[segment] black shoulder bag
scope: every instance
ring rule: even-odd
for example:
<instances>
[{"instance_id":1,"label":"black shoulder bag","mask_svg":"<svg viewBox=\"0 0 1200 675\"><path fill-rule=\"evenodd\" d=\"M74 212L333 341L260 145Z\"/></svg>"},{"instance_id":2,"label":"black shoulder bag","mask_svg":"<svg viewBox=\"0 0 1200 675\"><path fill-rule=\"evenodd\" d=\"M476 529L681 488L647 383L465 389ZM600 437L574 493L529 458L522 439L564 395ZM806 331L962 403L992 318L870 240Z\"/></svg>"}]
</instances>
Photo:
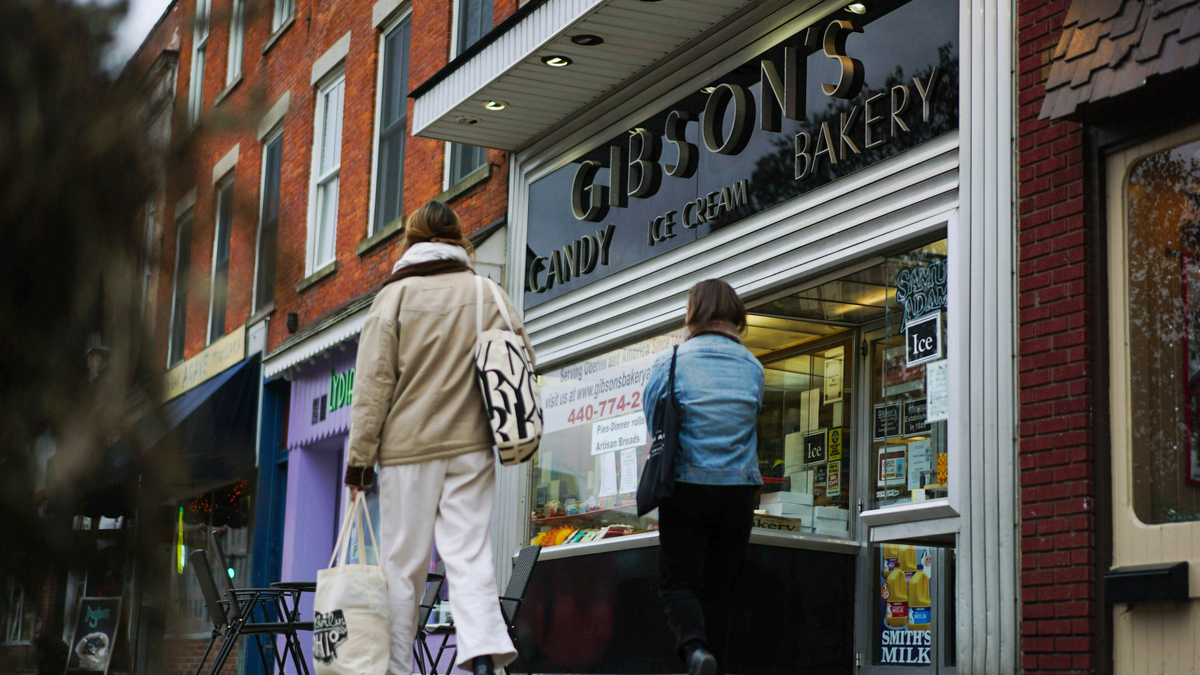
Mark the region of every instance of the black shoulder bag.
<instances>
[{"instance_id":1,"label":"black shoulder bag","mask_svg":"<svg viewBox=\"0 0 1200 675\"><path fill-rule=\"evenodd\" d=\"M640 478L636 497L638 517L643 516L658 507L661 501L671 497L675 490L674 460L677 447L680 422L677 400L674 393L677 346L672 353L669 379L665 400L655 409L655 419L651 421L652 441L649 455Z\"/></svg>"}]
</instances>

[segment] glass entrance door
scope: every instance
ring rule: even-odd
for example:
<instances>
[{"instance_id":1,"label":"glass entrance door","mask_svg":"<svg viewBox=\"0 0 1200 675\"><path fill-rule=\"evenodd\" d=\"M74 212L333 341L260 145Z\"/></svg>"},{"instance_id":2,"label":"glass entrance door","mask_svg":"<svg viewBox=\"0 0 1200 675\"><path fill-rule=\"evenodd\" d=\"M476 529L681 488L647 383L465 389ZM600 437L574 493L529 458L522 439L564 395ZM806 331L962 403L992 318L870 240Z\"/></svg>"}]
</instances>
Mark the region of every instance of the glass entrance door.
<instances>
[{"instance_id":1,"label":"glass entrance door","mask_svg":"<svg viewBox=\"0 0 1200 675\"><path fill-rule=\"evenodd\" d=\"M870 543L868 528L861 525L857 528L865 553L858 562L859 610L856 617L856 660L860 671L885 675L918 675L951 674L956 671L954 597L955 549L931 543ZM903 412L910 401L924 403L924 378L889 367L904 350L903 336L876 323L864 332L861 344L858 387L864 394L858 429L857 455L867 470L858 473L858 488L867 508L925 497L925 491L945 490L945 476L939 477L937 457L944 454L943 424L929 425L906 419ZM885 405L898 409L894 423L886 415ZM893 426L896 433L878 433L880 425Z\"/></svg>"}]
</instances>

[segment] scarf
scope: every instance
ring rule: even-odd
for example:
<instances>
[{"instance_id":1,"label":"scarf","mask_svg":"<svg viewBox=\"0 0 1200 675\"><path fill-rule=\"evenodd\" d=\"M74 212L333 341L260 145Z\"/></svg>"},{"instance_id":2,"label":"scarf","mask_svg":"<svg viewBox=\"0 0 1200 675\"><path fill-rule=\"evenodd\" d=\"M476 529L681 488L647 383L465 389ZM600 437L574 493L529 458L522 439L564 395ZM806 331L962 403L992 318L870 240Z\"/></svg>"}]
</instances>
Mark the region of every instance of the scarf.
<instances>
[{"instance_id":1,"label":"scarf","mask_svg":"<svg viewBox=\"0 0 1200 675\"><path fill-rule=\"evenodd\" d=\"M470 267L470 261L465 250L460 246L452 244L429 242L420 242L412 245L395 264L392 271L393 275L408 266L435 261L457 261L466 266Z\"/></svg>"},{"instance_id":2,"label":"scarf","mask_svg":"<svg viewBox=\"0 0 1200 675\"><path fill-rule=\"evenodd\" d=\"M384 285L409 277L418 276L432 276L466 271L473 272L466 252L460 246L441 243L417 243L410 247L394 266L392 274L384 281Z\"/></svg>"},{"instance_id":3,"label":"scarf","mask_svg":"<svg viewBox=\"0 0 1200 675\"><path fill-rule=\"evenodd\" d=\"M685 341L706 334L712 334L719 335L734 340L740 344L742 343L741 336L735 325L728 322L717 321L693 326L686 327L687 336Z\"/></svg>"}]
</instances>

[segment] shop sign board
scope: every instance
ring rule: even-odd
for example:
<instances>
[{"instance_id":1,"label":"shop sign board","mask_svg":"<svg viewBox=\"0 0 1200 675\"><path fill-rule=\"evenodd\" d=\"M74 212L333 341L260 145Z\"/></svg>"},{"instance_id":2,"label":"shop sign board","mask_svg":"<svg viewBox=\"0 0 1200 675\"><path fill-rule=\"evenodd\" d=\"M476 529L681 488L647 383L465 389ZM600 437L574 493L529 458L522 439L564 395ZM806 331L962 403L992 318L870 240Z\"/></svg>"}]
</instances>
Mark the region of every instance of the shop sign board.
<instances>
[{"instance_id":1,"label":"shop sign board","mask_svg":"<svg viewBox=\"0 0 1200 675\"><path fill-rule=\"evenodd\" d=\"M347 433L350 425L352 394L356 371L357 350L354 343L350 342L331 349L315 358L312 364L296 369L291 378L287 447L291 449Z\"/></svg>"},{"instance_id":2,"label":"shop sign board","mask_svg":"<svg viewBox=\"0 0 1200 675\"><path fill-rule=\"evenodd\" d=\"M214 342L197 354L167 371L165 378L166 400L170 400L190 390L245 359L246 331L244 323L234 331Z\"/></svg>"},{"instance_id":3,"label":"shop sign board","mask_svg":"<svg viewBox=\"0 0 1200 675\"><path fill-rule=\"evenodd\" d=\"M863 17L838 11L714 79L706 88L663 106L661 110L529 185L525 305L526 309L721 230L734 223L958 128L958 2L947 0L878 3Z\"/></svg>"},{"instance_id":4,"label":"shop sign board","mask_svg":"<svg viewBox=\"0 0 1200 675\"><path fill-rule=\"evenodd\" d=\"M948 384L948 361L944 359L926 364L926 423L948 420L948 405L949 401Z\"/></svg>"},{"instance_id":5,"label":"shop sign board","mask_svg":"<svg viewBox=\"0 0 1200 675\"><path fill-rule=\"evenodd\" d=\"M879 442L901 435L901 402L897 401L874 406L873 430L873 442Z\"/></svg>"},{"instance_id":6,"label":"shop sign board","mask_svg":"<svg viewBox=\"0 0 1200 675\"><path fill-rule=\"evenodd\" d=\"M106 673L109 668L112 655L115 650L121 614L121 597L84 597L78 601L70 645L70 650L66 671L67 675L75 673Z\"/></svg>"},{"instance_id":7,"label":"shop sign board","mask_svg":"<svg viewBox=\"0 0 1200 675\"><path fill-rule=\"evenodd\" d=\"M910 367L943 358L941 322L941 313L940 311L907 323L905 333L906 365Z\"/></svg>"},{"instance_id":8,"label":"shop sign board","mask_svg":"<svg viewBox=\"0 0 1200 675\"><path fill-rule=\"evenodd\" d=\"M911 322L928 315L938 313L946 307L947 299L947 261L945 257L936 257L926 264L902 269L897 273L895 300L904 307L903 325L906 329Z\"/></svg>"},{"instance_id":9,"label":"shop sign board","mask_svg":"<svg viewBox=\"0 0 1200 675\"><path fill-rule=\"evenodd\" d=\"M829 430L828 445L828 458L830 462L842 459L843 435L843 428L833 428Z\"/></svg>"},{"instance_id":10,"label":"shop sign board","mask_svg":"<svg viewBox=\"0 0 1200 675\"><path fill-rule=\"evenodd\" d=\"M835 497L841 495L841 485L840 481L841 471L841 461L830 461L828 465L827 474L827 485L826 494L830 497Z\"/></svg>"},{"instance_id":11,"label":"shop sign board","mask_svg":"<svg viewBox=\"0 0 1200 675\"><path fill-rule=\"evenodd\" d=\"M646 419L642 410L633 413L593 423L592 434L591 455L597 455L621 451L630 448L641 448L648 443Z\"/></svg>"},{"instance_id":12,"label":"shop sign board","mask_svg":"<svg viewBox=\"0 0 1200 675\"><path fill-rule=\"evenodd\" d=\"M806 464L813 464L827 461L828 439L827 432L824 428L819 431L803 435L803 439L805 451L804 458Z\"/></svg>"},{"instance_id":13,"label":"shop sign board","mask_svg":"<svg viewBox=\"0 0 1200 675\"><path fill-rule=\"evenodd\" d=\"M922 434L929 433L931 429L930 425L927 421L927 399L921 398L919 399L910 399L904 402L903 431L903 435L907 436L917 434Z\"/></svg>"}]
</instances>

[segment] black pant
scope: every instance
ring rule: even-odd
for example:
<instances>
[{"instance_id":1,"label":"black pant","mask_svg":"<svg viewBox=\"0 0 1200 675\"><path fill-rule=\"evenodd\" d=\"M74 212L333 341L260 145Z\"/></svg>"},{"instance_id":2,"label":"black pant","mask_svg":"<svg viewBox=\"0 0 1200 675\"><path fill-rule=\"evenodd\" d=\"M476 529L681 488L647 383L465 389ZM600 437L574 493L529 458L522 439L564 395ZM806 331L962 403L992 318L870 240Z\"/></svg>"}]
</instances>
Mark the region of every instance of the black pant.
<instances>
[{"instance_id":1,"label":"black pant","mask_svg":"<svg viewBox=\"0 0 1200 675\"><path fill-rule=\"evenodd\" d=\"M753 522L753 500L757 486L720 486L677 483L675 495L661 504L659 510L660 544L660 597L664 604L667 621L676 638L676 648L681 658L686 658L685 645L697 642L707 647L723 670L726 664L730 627L730 609L733 599L733 587L742 568Z\"/></svg>"}]
</instances>

